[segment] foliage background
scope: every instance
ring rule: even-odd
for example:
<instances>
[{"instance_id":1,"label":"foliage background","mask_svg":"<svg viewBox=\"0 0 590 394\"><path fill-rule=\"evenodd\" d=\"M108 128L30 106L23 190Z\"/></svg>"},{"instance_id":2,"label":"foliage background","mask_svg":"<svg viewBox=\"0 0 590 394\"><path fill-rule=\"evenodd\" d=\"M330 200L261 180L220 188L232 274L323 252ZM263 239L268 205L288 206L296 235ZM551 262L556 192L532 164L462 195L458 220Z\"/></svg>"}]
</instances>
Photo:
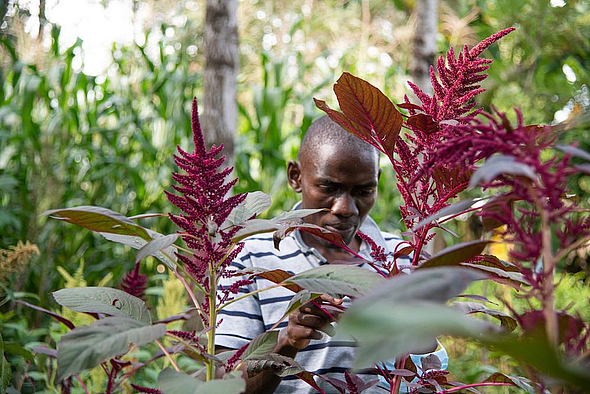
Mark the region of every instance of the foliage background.
<instances>
[{"instance_id":1,"label":"foliage background","mask_svg":"<svg viewBox=\"0 0 590 394\"><path fill-rule=\"evenodd\" d=\"M91 75L84 68L85 44L80 40L68 43L60 27L35 8L35 2L14 1L2 2L0 33L0 249L6 249L25 239L37 245L41 253L22 260L20 269L0 278L9 301L18 297L54 310L49 293L66 285L69 274L79 273L88 285L96 285L108 274L113 287L133 264L133 251L38 215L48 209L80 205L101 205L130 216L147 212L167 212L170 208L162 191L168 188L175 146L188 147L190 98L202 95L204 1L131 1L136 33L133 42L112 44L112 61L100 75ZM322 114L314 107L312 97L318 97L335 106L331 86L344 70L360 76L384 91L395 102L401 102L407 90L412 33L416 23L413 0L283 0L271 1L243 0L239 6L241 68L238 99L240 112L236 157L237 191L261 190L274 196L269 216L290 208L298 197L286 187L285 162L295 157L298 144L311 121ZM460 0L440 1L438 47L441 54L447 47L474 43L504 27L515 26L519 29L490 50L487 55L494 60L480 103L507 111L516 106L522 109L527 123L547 123L583 118L590 105L590 4L581 0L552 1L536 0ZM53 332L46 317L9 302L0 309L0 327L5 341L27 344L46 340ZM372 214L385 230L403 232L396 207L400 201L391 171L386 167L379 188L381 196ZM448 342L458 361L450 366L460 376L475 380L476 371L469 370L473 358L486 361L493 356L481 353L475 346ZM151 301L154 306L164 293L164 279L154 260L147 259L146 271L151 274ZM582 127L564 137L564 143L578 142L583 149L590 150L589 127ZM142 223L166 234L175 231L167 220L147 219ZM590 183L587 178L572 179L572 188L583 198L588 198ZM589 299L583 274L562 290L586 294L582 299ZM469 220L457 223L459 233L477 237L477 227ZM587 269L585 254L570 257L570 270ZM21 372L25 360L10 359ZM500 367L512 368L508 361L501 360ZM465 348L464 363L457 357ZM107 8L109 1L94 3Z\"/></svg>"}]
</instances>

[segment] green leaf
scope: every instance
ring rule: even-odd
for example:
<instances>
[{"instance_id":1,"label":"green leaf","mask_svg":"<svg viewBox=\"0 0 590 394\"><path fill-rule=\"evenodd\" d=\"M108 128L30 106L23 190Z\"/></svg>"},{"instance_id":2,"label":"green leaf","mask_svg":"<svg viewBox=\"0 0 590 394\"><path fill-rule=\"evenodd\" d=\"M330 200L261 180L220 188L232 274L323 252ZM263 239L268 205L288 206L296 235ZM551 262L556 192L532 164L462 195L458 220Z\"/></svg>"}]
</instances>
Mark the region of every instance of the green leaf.
<instances>
[{"instance_id":1,"label":"green leaf","mask_svg":"<svg viewBox=\"0 0 590 394\"><path fill-rule=\"evenodd\" d=\"M475 240L454 245L444 249L423 263L418 269L423 269L435 267L450 266L457 265L466 261L482 253L486 246L493 242L488 240Z\"/></svg>"},{"instance_id":2,"label":"green leaf","mask_svg":"<svg viewBox=\"0 0 590 394\"><path fill-rule=\"evenodd\" d=\"M517 161L513 156L503 155L498 155L487 159L483 166L479 167L473 174L470 179L469 188L472 188L481 183L488 183L495 179L500 175L506 174L526 177L534 181L537 179L537 175L531 167L523 163Z\"/></svg>"},{"instance_id":3,"label":"green leaf","mask_svg":"<svg viewBox=\"0 0 590 394\"><path fill-rule=\"evenodd\" d=\"M35 364L35 360L33 355L31 352L20 345L16 343L4 343L4 347L5 353L10 354L17 355L29 361L33 364Z\"/></svg>"},{"instance_id":4,"label":"green leaf","mask_svg":"<svg viewBox=\"0 0 590 394\"><path fill-rule=\"evenodd\" d=\"M560 150L568 155L581 158L587 161L590 161L590 153L587 152L581 149L574 146L566 145L555 145L556 149Z\"/></svg>"},{"instance_id":5,"label":"green leaf","mask_svg":"<svg viewBox=\"0 0 590 394\"><path fill-rule=\"evenodd\" d=\"M300 209L296 210L288 211L270 220L264 219L251 219L242 224L243 227L236 233L233 239L235 243L249 236L261 233L274 231L285 228L291 225L309 215L324 211L324 209Z\"/></svg>"},{"instance_id":6,"label":"green leaf","mask_svg":"<svg viewBox=\"0 0 590 394\"><path fill-rule=\"evenodd\" d=\"M252 340L244 352L242 356L242 360L250 358L268 354L272 352L275 347L277 343L278 335L279 331L271 331L260 334Z\"/></svg>"},{"instance_id":7,"label":"green leaf","mask_svg":"<svg viewBox=\"0 0 590 394\"><path fill-rule=\"evenodd\" d=\"M464 211L468 209L477 202L482 200L480 199L468 199L450 205L423 219L411 230L416 231L426 225L436 220L445 216L453 215Z\"/></svg>"},{"instance_id":8,"label":"green leaf","mask_svg":"<svg viewBox=\"0 0 590 394\"><path fill-rule=\"evenodd\" d=\"M360 342L353 366L357 369L368 367L377 362L381 361L390 360L402 354L411 352L420 353L429 351L437 336L442 335L453 335L477 337L495 332L497 327L486 322L468 317L457 310L430 301L415 301L393 302L390 298L369 303L364 301L357 304L354 302L341 319L336 329L342 333L350 335Z\"/></svg>"},{"instance_id":9,"label":"green leaf","mask_svg":"<svg viewBox=\"0 0 590 394\"><path fill-rule=\"evenodd\" d=\"M124 354L129 350L132 345L139 346L149 343L165 335L166 331L165 324L148 325L142 322L133 319L122 317L110 317L93 322L91 325L77 328L65 334L61 339L58 345L58 381L80 371L92 368L113 357Z\"/></svg>"},{"instance_id":10,"label":"green leaf","mask_svg":"<svg viewBox=\"0 0 590 394\"><path fill-rule=\"evenodd\" d=\"M364 295L376 286L386 281L382 276L374 272L360 267L339 265L324 265L300 273L286 280L287 283L294 283L314 293L325 293L333 295L347 295L357 297Z\"/></svg>"},{"instance_id":11,"label":"green leaf","mask_svg":"<svg viewBox=\"0 0 590 394\"><path fill-rule=\"evenodd\" d=\"M513 318L507 314L501 311L494 309L489 308L482 304L474 302L454 302L453 305L458 308L466 314L481 313L488 315L497 319L501 322L501 326L507 330L507 332L511 332L515 330L517 326L517 321Z\"/></svg>"},{"instance_id":12,"label":"green leaf","mask_svg":"<svg viewBox=\"0 0 590 394\"><path fill-rule=\"evenodd\" d=\"M254 192L249 192L243 202L235 208L232 211L226 220L229 225L241 225L254 216L266 211L272 205L272 200L270 196L260 191L256 191ZM227 227L225 225L221 227Z\"/></svg>"},{"instance_id":13,"label":"green leaf","mask_svg":"<svg viewBox=\"0 0 590 394\"><path fill-rule=\"evenodd\" d=\"M561 355L557 354L553 347L548 343L545 336L515 336L514 335L497 337L481 338L481 341L495 349L507 354L518 360L520 364L528 364L543 374L565 381L571 384L575 385L584 390L590 387L590 369L587 365L570 363L562 359Z\"/></svg>"},{"instance_id":14,"label":"green leaf","mask_svg":"<svg viewBox=\"0 0 590 394\"><path fill-rule=\"evenodd\" d=\"M149 242L140 249L138 250L135 262L137 262L150 255L154 255L162 250L170 247L178 239L179 235L177 234L171 234L156 238Z\"/></svg>"},{"instance_id":15,"label":"green leaf","mask_svg":"<svg viewBox=\"0 0 590 394\"><path fill-rule=\"evenodd\" d=\"M244 361L247 368L248 377L252 377L265 370L272 370L277 376L284 377L297 374L306 371L294 359L274 353L252 357Z\"/></svg>"},{"instance_id":16,"label":"green leaf","mask_svg":"<svg viewBox=\"0 0 590 394\"><path fill-rule=\"evenodd\" d=\"M165 394L186 394L197 393L197 388L203 382L186 374L178 372L169 367L161 371L158 377L158 388Z\"/></svg>"},{"instance_id":17,"label":"green leaf","mask_svg":"<svg viewBox=\"0 0 590 394\"><path fill-rule=\"evenodd\" d=\"M170 368L166 368L158 375L158 388L165 394L237 394L242 393L245 389L245 380L234 374L228 374L222 379L218 379L205 382L201 381L183 373L177 372Z\"/></svg>"},{"instance_id":18,"label":"green leaf","mask_svg":"<svg viewBox=\"0 0 590 394\"><path fill-rule=\"evenodd\" d=\"M41 215L47 215L55 219L62 220L83 227L92 231L125 235L137 236L146 240L151 240L146 230L142 227L132 222L126 217L118 213L102 207L90 206L79 206L79 207L51 210L45 212Z\"/></svg>"},{"instance_id":19,"label":"green leaf","mask_svg":"<svg viewBox=\"0 0 590 394\"><path fill-rule=\"evenodd\" d=\"M121 290L107 287L81 287L62 289L52 293L55 300L61 305L78 312L99 313L122 317L127 317L148 324L152 322L151 315L144 301Z\"/></svg>"},{"instance_id":20,"label":"green leaf","mask_svg":"<svg viewBox=\"0 0 590 394\"><path fill-rule=\"evenodd\" d=\"M417 270L410 275L401 274L387 280L364 297L355 301L355 304L362 305L367 305L380 300L386 300L391 303L401 303L414 300L433 301L437 301L442 303L449 299L458 295L471 283L478 280L486 279L487 275L472 269L468 269L459 267L438 267L421 270Z\"/></svg>"},{"instance_id":21,"label":"green leaf","mask_svg":"<svg viewBox=\"0 0 590 394\"><path fill-rule=\"evenodd\" d=\"M158 239L165 236L149 229L145 229L151 239L147 240L137 236L114 234L101 232L100 234L106 239L110 241L120 243L124 245L129 246L135 249L140 249L146 245L149 241ZM173 244L168 247L163 249L164 250L155 251L152 255L166 265L170 269L174 271L176 270L176 261L177 259L175 254L176 248Z\"/></svg>"},{"instance_id":22,"label":"green leaf","mask_svg":"<svg viewBox=\"0 0 590 394\"><path fill-rule=\"evenodd\" d=\"M4 345L3 338L0 332L0 393L4 393L4 392L10 385L12 376L10 366L4 356Z\"/></svg>"},{"instance_id":23,"label":"green leaf","mask_svg":"<svg viewBox=\"0 0 590 394\"><path fill-rule=\"evenodd\" d=\"M488 273L490 279L500 283L503 283L511 286L519 290L520 285L531 285L524 277L522 273L518 272L514 272L509 269L499 268L494 266L490 266L478 263L461 263L460 265L465 267L469 267Z\"/></svg>"}]
</instances>

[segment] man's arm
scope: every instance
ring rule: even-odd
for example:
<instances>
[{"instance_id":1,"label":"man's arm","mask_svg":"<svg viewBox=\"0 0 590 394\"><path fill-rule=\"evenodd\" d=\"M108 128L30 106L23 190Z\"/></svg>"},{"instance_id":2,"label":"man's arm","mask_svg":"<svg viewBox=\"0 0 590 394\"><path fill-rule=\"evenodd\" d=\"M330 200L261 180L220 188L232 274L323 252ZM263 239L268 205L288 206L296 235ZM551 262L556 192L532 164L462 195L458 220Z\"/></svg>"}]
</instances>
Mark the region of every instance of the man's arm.
<instances>
[{"instance_id":1,"label":"man's arm","mask_svg":"<svg viewBox=\"0 0 590 394\"><path fill-rule=\"evenodd\" d=\"M277 344L273 350L273 353L277 353L294 359L298 351L307 347L312 339L321 339L323 335L319 332L326 329L330 322L330 318L315 305L308 302L290 315L287 327L283 328L279 333ZM283 380L271 370L266 370L250 378L247 378L246 389L246 394L272 394ZM338 305L342 304L342 300L333 298L326 295L321 295L321 301L334 305Z\"/></svg>"}]
</instances>

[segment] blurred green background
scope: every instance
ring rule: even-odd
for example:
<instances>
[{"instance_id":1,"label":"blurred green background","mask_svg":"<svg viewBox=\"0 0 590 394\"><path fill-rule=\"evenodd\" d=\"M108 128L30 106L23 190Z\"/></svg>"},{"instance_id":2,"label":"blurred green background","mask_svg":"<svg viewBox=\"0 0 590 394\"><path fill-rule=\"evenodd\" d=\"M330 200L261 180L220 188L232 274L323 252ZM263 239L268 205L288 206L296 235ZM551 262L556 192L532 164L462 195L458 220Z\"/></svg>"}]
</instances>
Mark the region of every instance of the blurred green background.
<instances>
[{"instance_id":1,"label":"blurred green background","mask_svg":"<svg viewBox=\"0 0 590 394\"><path fill-rule=\"evenodd\" d=\"M147 0L143 1L81 1L99 21L100 11L111 18L121 10L127 31L123 40L111 31L121 27L113 23L84 41L76 36L92 18L78 21L74 1L0 1L0 248L2 252L1 294L6 298L0 312L0 324L4 341L25 344L47 340L52 334L47 317L11 302L18 297L54 310L49 293L66 285L67 274L78 272L88 285L97 285L105 276L111 286L117 286L123 274L133 266L134 252L88 232L39 216L44 210L81 205L100 205L130 216L148 212L169 212L170 206L162 191L170 189L170 173L175 170L172 157L177 144L187 150L190 140L189 107L192 96L202 97L204 1ZM312 103L315 96L336 107L332 86L344 70L370 81L398 104L409 91L407 84L413 31L416 21L414 0L244 0L239 2L240 71L238 77L239 122L235 156L237 191L263 190L274 198L267 217L291 208L298 198L286 185L285 162L295 157L299 141L312 120L322 115ZM590 106L590 3L582 0L440 0L437 47L441 54L450 46L473 45L496 31L513 25L519 29L489 49L484 55L495 60L483 85L488 91L478 99L482 105L509 112L514 106L522 109L526 123L557 123L583 116ZM385 230L403 232L397 207L400 203L391 169L386 166L379 188L380 198L372 214ZM155 304L164 292L155 262L148 258L145 271L151 274L151 301ZM588 126L561 138L589 150ZM142 224L165 234L176 231L166 219L145 219ZM587 200L590 189L588 176L572 179L571 189ZM451 365L451 370L475 380L471 357ZM585 254L571 258L576 270L587 268ZM14 249L19 241L37 245L39 253L26 248ZM17 370L27 365L26 359L10 358ZM457 224L463 234L469 232L469 221ZM29 378L20 385L31 393ZM474 357L481 362L486 357L478 352ZM38 377L37 387L43 387L41 372ZM31 372L44 369L32 364Z\"/></svg>"}]
</instances>

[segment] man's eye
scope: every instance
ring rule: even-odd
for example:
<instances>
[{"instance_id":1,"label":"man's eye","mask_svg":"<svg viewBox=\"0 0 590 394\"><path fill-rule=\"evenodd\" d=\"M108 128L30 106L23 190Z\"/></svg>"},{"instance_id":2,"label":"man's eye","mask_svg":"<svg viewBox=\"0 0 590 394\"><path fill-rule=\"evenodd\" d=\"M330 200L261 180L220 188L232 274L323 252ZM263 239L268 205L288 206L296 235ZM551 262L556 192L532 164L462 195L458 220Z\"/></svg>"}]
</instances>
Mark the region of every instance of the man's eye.
<instances>
[{"instance_id":1,"label":"man's eye","mask_svg":"<svg viewBox=\"0 0 590 394\"><path fill-rule=\"evenodd\" d=\"M322 192L326 193L330 193L335 191L335 187L331 185L320 185L319 187Z\"/></svg>"},{"instance_id":2,"label":"man's eye","mask_svg":"<svg viewBox=\"0 0 590 394\"><path fill-rule=\"evenodd\" d=\"M368 188L364 189L360 189L358 192L359 195L365 197L366 197L370 196L374 194L375 190L374 188Z\"/></svg>"}]
</instances>

